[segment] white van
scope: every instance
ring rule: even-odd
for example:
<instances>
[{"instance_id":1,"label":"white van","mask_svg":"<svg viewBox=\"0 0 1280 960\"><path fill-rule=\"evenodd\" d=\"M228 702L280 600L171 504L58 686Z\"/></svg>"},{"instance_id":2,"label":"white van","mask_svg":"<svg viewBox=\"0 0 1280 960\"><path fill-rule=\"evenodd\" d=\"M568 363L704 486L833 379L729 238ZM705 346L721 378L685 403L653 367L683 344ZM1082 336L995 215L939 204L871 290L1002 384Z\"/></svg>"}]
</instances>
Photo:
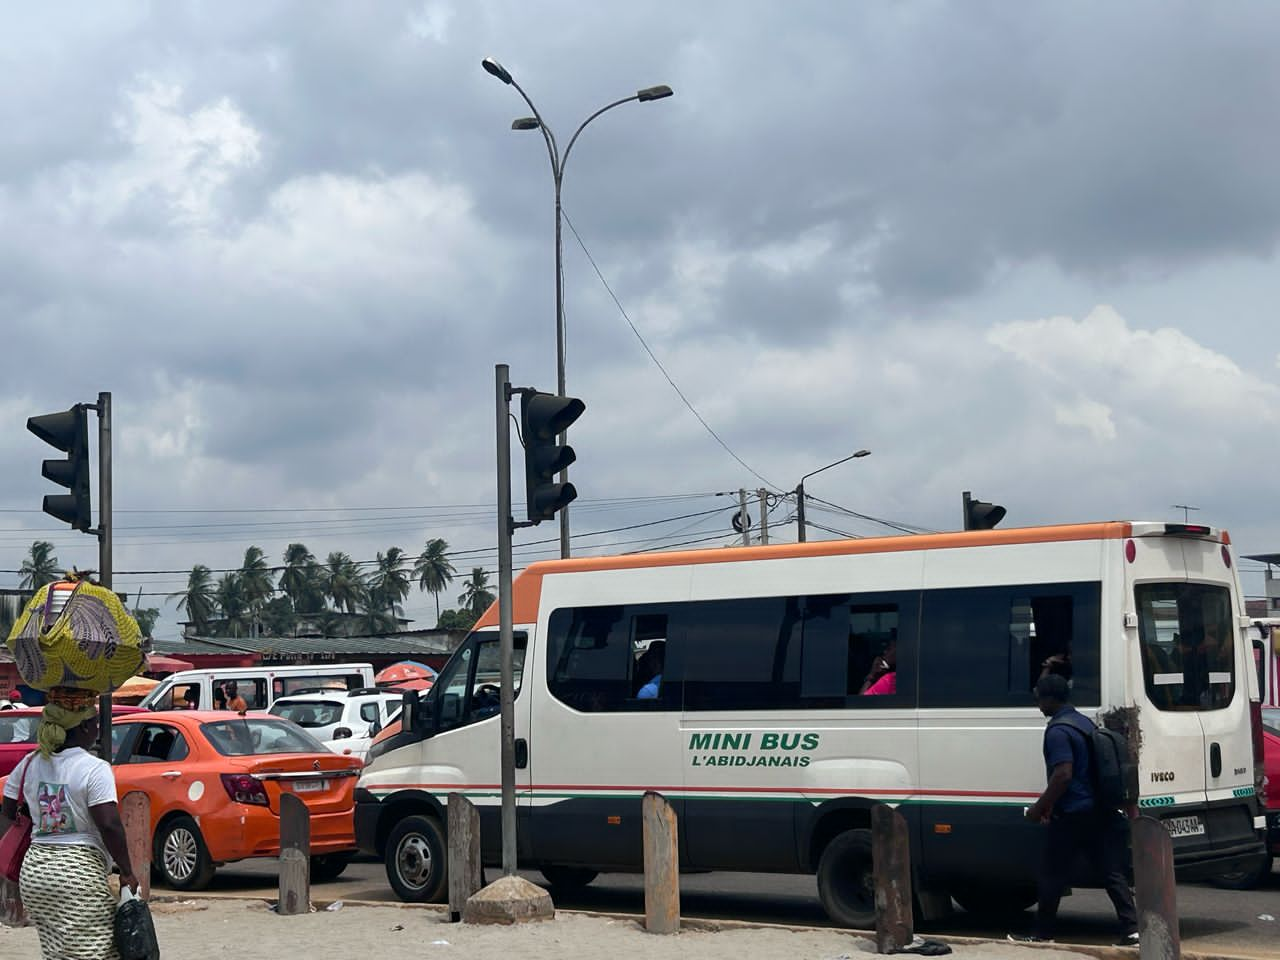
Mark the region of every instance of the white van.
<instances>
[{"instance_id":1,"label":"white van","mask_svg":"<svg viewBox=\"0 0 1280 960\"><path fill-rule=\"evenodd\" d=\"M345 690L374 687L374 670L370 663L341 663L288 666L263 666L192 670L178 672L167 677L140 702L141 706L150 710L191 709L214 709L223 704L215 696L216 690L225 698L234 690L234 695L244 701L246 710L266 710L279 698L303 689L322 688Z\"/></svg>"},{"instance_id":2,"label":"white van","mask_svg":"<svg viewBox=\"0 0 1280 960\"><path fill-rule=\"evenodd\" d=\"M955 900L971 911L1020 909L1033 903L1043 830L1023 817L1046 785L1041 746L1045 724L1031 691L1045 668L1068 674L1074 703L1087 715L1124 732L1137 761L1141 809L1168 827L1180 876L1215 876L1257 865L1264 856L1258 688L1230 539L1222 530L1185 524L1115 522L552 561L530 564L514 582L517 853L521 867L536 867L554 885L588 884L599 872L641 868L641 798L648 789L663 793L678 813L681 869L816 874L824 908L835 921L864 928L874 924L869 811L880 802L896 806L908 821L916 891L927 919ZM389 882L403 900L439 900L447 890L446 797L458 791L480 807L484 861L500 862L500 817L496 609L491 608L408 716L409 729L380 732L355 792L359 847L384 858ZM1099 885L1081 870L1072 886Z\"/></svg>"}]
</instances>

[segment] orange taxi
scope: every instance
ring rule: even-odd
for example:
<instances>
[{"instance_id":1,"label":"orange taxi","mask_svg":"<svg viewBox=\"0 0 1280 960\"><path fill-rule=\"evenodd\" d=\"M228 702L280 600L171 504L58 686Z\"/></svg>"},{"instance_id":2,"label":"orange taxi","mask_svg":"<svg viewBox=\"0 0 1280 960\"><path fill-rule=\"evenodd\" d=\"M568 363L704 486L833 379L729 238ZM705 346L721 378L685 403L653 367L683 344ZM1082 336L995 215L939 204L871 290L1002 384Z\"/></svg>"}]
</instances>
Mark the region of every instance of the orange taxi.
<instances>
[{"instance_id":1,"label":"orange taxi","mask_svg":"<svg viewBox=\"0 0 1280 960\"><path fill-rule=\"evenodd\" d=\"M321 881L337 878L356 849L354 834L354 786L362 764L358 759L333 753L296 725L271 716L243 716L225 711L187 711L136 714L114 719L112 726L114 770L119 798L137 789L150 797L153 841L152 866L166 885L180 890L198 890L208 886L218 865L249 858L278 856L280 839L279 798L285 792L295 793L310 809L312 879Z\"/></svg>"}]
</instances>

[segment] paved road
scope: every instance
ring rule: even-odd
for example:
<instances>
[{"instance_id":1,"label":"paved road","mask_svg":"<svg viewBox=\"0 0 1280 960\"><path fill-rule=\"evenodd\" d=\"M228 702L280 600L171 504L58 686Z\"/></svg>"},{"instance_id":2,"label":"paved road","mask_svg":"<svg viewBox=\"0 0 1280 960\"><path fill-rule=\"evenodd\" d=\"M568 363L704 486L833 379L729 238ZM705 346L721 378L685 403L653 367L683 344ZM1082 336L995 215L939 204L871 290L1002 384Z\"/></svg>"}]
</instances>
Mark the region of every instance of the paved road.
<instances>
[{"instance_id":1,"label":"paved road","mask_svg":"<svg viewBox=\"0 0 1280 960\"><path fill-rule=\"evenodd\" d=\"M1280 920L1260 920L1259 915L1280 916L1280 873L1273 873L1269 883L1254 891L1228 891L1194 883L1178 886L1183 944L1188 951L1266 956L1280 956ZM830 925L818 901L814 877L755 874L717 873L682 876L682 910L685 916L819 926ZM1109 943L1114 937L1114 914L1104 893L1094 890L1082 890L1062 902L1060 940L1083 943ZM643 913L642 884L638 875L606 874L583 890L555 896L559 907L627 913ZM371 900L395 902L381 864L367 860L353 863L339 881L317 886L313 893L316 900ZM210 892L227 894L248 893L274 898L276 867L274 861L249 861L219 869ZM924 932L1000 937L1007 931L958 912L952 917ZM1021 929L1028 929L1033 915L1030 911L1021 916ZM530 879L542 883L540 874L528 873Z\"/></svg>"}]
</instances>

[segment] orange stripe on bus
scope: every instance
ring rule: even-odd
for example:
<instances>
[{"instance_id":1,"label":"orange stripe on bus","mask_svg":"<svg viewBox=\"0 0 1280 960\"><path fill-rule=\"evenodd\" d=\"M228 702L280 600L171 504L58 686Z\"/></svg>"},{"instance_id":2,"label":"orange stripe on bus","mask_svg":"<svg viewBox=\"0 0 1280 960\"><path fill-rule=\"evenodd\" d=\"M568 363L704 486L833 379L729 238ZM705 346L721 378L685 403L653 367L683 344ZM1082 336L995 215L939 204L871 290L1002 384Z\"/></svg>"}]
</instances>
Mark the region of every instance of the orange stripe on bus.
<instances>
[{"instance_id":1,"label":"orange stripe on bus","mask_svg":"<svg viewBox=\"0 0 1280 960\"><path fill-rule=\"evenodd\" d=\"M517 577L513 585L513 623L533 623L537 621L542 577L562 573L638 569L687 565L854 555L971 547L1102 540L1120 540L1131 536L1133 524L1126 522L1105 522L994 530L970 531L744 547L542 561L532 564ZM476 623L476 628L493 628L500 624L496 600Z\"/></svg>"}]
</instances>

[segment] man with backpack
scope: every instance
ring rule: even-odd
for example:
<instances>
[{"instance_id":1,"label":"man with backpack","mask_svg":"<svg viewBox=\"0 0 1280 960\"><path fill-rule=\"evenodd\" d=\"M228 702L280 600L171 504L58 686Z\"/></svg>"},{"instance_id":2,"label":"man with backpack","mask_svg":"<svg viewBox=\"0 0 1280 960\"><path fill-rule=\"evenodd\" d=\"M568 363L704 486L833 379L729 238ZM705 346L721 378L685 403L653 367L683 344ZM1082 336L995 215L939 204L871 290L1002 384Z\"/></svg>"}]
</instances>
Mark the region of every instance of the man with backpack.
<instances>
[{"instance_id":1,"label":"man with backpack","mask_svg":"<svg viewBox=\"0 0 1280 960\"><path fill-rule=\"evenodd\" d=\"M1104 887L1115 908L1122 935L1116 946L1138 946L1137 913L1126 873L1127 825L1118 808L1126 802L1123 766L1126 762L1116 747L1124 743L1117 733L1101 730L1069 704L1070 688L1065 677L1048 673L1038 680L1035 690L1039 709L1049 720L1042 743L1048 780L1045 791L1025 813L1028 820L1048 825L1038 884L1038 906L1034 935L1008 936L1014 942L1044 942L1052 940L1061 895L1070 882L1076 851L1084 852L1094 870L1103 877Z\"/></svg>"}]
</instances>

